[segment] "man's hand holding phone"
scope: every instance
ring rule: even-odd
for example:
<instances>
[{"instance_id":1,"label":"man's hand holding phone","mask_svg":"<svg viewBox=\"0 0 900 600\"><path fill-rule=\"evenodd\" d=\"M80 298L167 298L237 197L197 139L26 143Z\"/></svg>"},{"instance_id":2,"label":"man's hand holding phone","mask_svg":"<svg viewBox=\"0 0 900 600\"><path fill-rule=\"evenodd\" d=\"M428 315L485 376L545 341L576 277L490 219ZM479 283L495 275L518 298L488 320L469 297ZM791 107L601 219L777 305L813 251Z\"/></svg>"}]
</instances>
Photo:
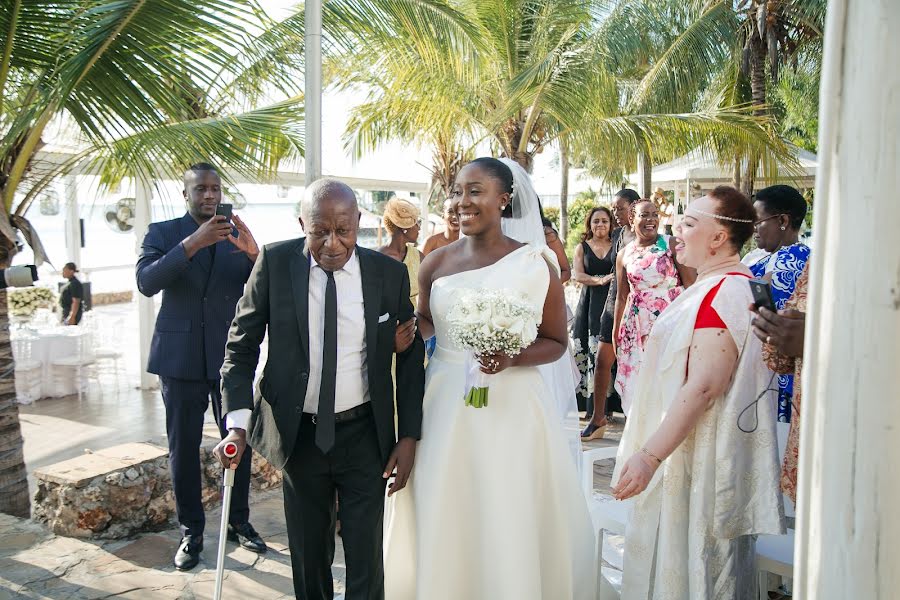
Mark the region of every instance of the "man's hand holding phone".
<instances>
[{"instance_id":1,"label":"man's hand holding phone","mask_svg":"<svg viewBox=\"0 0 900 600\"><path fill-rule=\"evenodd\" d=\"M187 258L191 259L198 251L221 241L227 239L231 236L232 226L224 215L216 215L207 221L201 224L197 230L182 242Z\"/></svg>"},{"instance_id":2,"label":"man's hand holding phone","mask_svg":"<svg viewBox=\"0 0 900 600\"><path fill-rule=\"evenodd\" d=\"M215 214L219 216L224 216L226 220L230 222L232 218L233 212L233 205L229 203L219 203L216 208Z\"/></svg>"}]
</instances>

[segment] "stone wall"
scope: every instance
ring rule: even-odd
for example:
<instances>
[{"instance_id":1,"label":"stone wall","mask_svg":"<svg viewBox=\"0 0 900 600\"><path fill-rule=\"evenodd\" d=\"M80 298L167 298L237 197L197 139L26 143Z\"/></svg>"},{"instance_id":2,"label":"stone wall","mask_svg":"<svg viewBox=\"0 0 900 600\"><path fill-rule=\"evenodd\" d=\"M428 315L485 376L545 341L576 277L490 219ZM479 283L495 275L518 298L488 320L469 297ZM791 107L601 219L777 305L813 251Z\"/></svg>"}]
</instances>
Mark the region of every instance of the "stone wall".
<instances>
[{"instance_id":1,"label":"stone wall","mask_svg":"<svg viewBox=\"0 0 900 600\"><path fill-rule=\"evenodd\" d=\"M133 292L129 289L128 291L110 292L102 292L92 294L92 306L96 306L131 302L133 298Z\"/></svg>"},{"instance_id":2,"label":"stone wall","mask_svg":"<svg viewBox=\"0 0 900 600\"><path fill-rule=\"evenodd\" d=\"M174 523L175 507L166 449L147 443L131 443L94 452L35 471L38 484L33 503L33 520L44 523L55 533L67 536L100 539L120 539L140 532L166 529ZM219 505L222 471L211 452L218 440L205 436L201 451L202 500L207 509ZM280 486L282 477L280 473L259 455L254 452L251 470L251 488L259 490Z\"/></svg>"}]
</instances>

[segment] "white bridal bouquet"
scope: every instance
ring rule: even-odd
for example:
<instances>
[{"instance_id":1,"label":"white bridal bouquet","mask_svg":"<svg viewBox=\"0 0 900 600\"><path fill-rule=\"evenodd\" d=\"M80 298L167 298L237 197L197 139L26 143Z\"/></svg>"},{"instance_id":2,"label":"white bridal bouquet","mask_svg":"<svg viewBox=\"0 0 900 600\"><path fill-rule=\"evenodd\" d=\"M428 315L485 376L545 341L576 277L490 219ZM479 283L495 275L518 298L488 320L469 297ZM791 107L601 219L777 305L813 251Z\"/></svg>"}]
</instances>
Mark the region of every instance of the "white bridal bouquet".
<instances>
[{"instance_id":1,"label":"white bridal bouquet","mask_svg":"<svg viewBox=\"0 0 900 600\"><path fill-rule=\"evenodd\" d=\"M452 344L470 351L464 400L466 405L476 408L486 407L488 403L489 376L480 370L477 357L485 355L502 353L514 357L535 340L542 316L528 301L524 294L509 290L481 289L460 289L447 316L450 326L448 334Z\"/></svg>"},{"instance_id":2,"label":"white bridal bouquet","mask_svg":"<svg viewBox=\"0 0 900 600\"><path fill-rule=\"evenodd\" d=\"M10 290L8 294L8 308L11 315L18 316L32 316L38 308L47 308L52 309L55 305L55 295L51 289L44 287L28 287Z\"/></svg>"}]
</instances>

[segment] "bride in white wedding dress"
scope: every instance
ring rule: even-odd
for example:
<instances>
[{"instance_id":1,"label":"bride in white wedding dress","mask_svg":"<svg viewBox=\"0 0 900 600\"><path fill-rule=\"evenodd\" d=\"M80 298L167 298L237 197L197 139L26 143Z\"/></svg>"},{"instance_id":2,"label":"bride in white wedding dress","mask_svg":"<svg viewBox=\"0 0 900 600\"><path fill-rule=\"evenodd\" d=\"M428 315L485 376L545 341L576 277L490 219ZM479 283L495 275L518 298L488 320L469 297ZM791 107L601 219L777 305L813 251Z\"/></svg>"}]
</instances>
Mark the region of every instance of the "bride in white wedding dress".
<instances>
[{"instance_id":1,"label":"bride in white wedding dress","mask_svg":"<svg viewBox=\"0 0 900 600\"><path fill-rule=\"evenodd\" d=\"M538 366L553 363L567 350L567 337L563 290L553 266L552 252L515 241L501 232L501 216L514 202L512 171L497 159L477 159L460 170L450 196L465 238L430 254L420 268L419 326L425 336L435 333L438 345L427 369L422 434L412 478L406 489L396 495L386 537L385 576L387 600L593 600L595 592L596 568L591 523L559 417ZM463 398L466 378L466 353L449 342L446 316L460 289L496 289L524 295L543 316L536 341L514 358L503 355L481 357L482 370L491 373L489 406L480 409L465 405Z\"/></svg>"}]
</instances>

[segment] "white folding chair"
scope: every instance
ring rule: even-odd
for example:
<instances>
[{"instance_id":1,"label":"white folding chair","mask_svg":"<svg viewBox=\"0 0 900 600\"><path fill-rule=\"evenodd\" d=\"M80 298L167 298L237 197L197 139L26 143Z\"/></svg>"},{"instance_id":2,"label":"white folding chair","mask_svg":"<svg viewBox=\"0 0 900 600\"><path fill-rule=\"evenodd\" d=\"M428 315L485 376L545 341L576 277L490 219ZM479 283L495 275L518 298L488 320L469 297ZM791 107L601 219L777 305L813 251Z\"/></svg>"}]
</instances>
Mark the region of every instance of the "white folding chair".
<instances>
[{"instance_id":1,"label":"white folding chair","mask_svg":"<svg viewBox=\"0 0 900 600\"><path fill-rule=\"evenodd\" d=\"M41 384L43 373L43 363L34 357L33 348L33 338L29 336L20 336L11 341L15 365L15 384L17 401L21 404L30 404L41 397Z\"/></svg>"},{"instance_id":2,"label":"white folding chair","mask_svg":"<svg viewBox=\"0 0 900 600\"><path fill-rule=\"evenodd\" d=\"M118 349L116 332L120 332L123 325L123 319L117 318L109 321L101 321L93 318L90 322L90 327L92 338L92 349L91 354L95 360L95 369L92 369L92 374L100 386L100 370L104 365L108 365L112 368L117 391L119 384L119 361L123 356L123 352Z\"/></svg>"},{"instance_id":3,"label":"white folding chair","mask_svg":"<svg viewBox=\"0 0 900 600\"><path fill-rule=\"evenodd\" d=\"M756 554L759 595L759 600L768 600L768 572L789 579L793 577L793 565L795 533L792 529L785 535L774 536L768 535L759 535L756 541Z\"/></svg>"},{"instance_id":4,"label":"white folding chair","mask_svg":"<svg viewBox=\"0 0 900 600\"><path fill-rule=\"evenodd\" d=\"M78 399L81 400L86 381L82 376L83 369L93 364L95 360L88 347L90 336L84 332L80 332L75 338L76 352L71 355L54 360L50 363L53 368L54 385L58 395L67 395L59 392L68 390L67 382L72 380L70 376L74 375L74 379L77 390Z\"/></svg>"},{"instance_id":5,"label":"white folding chair","mask_svg":"<svg viewBox=\"0 0 900 600\"><path fill-rule=\"evenodd\" d=\"M620 502L599 494L595 494L593 485L594 463L600 460L615 459L617 454L618 448L614 446L584 450L582 457L582 490L589 509L595 536L595 551L597 563L597 587L600 600L610 600L618 598L618 594L606 579L602 571L604 539L604 533L620 535L624 535L631 509L632 502L628 500Z\"/></svg>"},{"instance_id":6,"label":"white folding chair","mask_svg":"<svg viewBox=\"0 0 900 600\"><path fill-rule=\"evenodd\" d=\"M793 529L789 529L785 535L777 536L761 535L756 542L756 552L759 589L759 599L768 600L769 573L791 580L793 576L793 561L794 539L795 533ZM790 427L789 423L777 422L776 427L776 433L780 460L784 458ZM785 516L789 518L795 518L795 508L793 503L786 495L783 499Z\"/></svg>"}]
</instances>

